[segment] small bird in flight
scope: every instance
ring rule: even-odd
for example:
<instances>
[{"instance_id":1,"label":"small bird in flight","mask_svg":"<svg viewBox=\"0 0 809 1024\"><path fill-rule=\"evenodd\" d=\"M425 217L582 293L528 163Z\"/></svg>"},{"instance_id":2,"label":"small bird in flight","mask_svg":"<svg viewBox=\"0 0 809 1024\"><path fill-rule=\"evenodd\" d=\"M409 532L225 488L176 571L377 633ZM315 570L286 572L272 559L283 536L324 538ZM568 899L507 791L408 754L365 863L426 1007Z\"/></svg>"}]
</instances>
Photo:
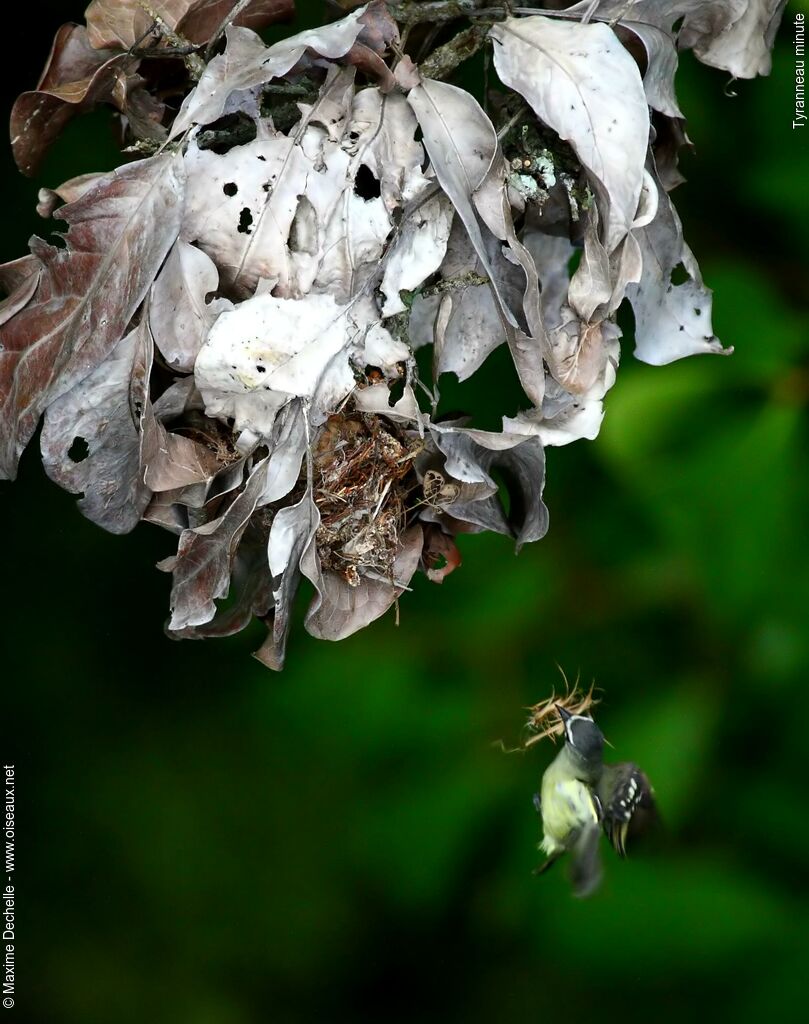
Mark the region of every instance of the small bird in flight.
<instances>
[{"instance_id":1,"label":"small bird in flight","mask_svg":"<svg viewBox=\"0 0 809 1024\"><path fill-rule=\"evenodd\" d=\"M543 775L540 792L533 798L542 818L544 835L540 847L548 858L534 872L541 874L565 853L570 853L570 873L574 894L579 897L589 896L599 885L602 874L599 853L599 840L602 829L619 856L625 856L628 838L641 831L656 818L654 793L644 773L634 763L605 764L603 758L605 737L590 715L572 713L557 703L556 710L564 726L565 744Z\"/></svg>"}]
</instances>

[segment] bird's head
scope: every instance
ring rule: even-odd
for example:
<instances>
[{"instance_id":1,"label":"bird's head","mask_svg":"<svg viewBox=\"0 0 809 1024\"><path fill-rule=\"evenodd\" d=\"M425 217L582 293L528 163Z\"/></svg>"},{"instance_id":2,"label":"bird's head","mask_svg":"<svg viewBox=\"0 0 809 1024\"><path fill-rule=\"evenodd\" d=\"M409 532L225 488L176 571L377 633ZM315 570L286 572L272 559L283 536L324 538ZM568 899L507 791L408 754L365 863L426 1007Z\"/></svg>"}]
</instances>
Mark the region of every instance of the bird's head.
<instances>
[{"instance_id":1,"label":"bird's head","mask_svg":"<svg viewBox=\"0 0 809 1024\"><path fill-rule=\"evenodd\" d=\"M605 737L591 717L583 715L572 714L561 705L557 705L557 711L564 725L566 742L573 751L586 761L600 760L603 755Z\"/></svg>"}]
</instances>

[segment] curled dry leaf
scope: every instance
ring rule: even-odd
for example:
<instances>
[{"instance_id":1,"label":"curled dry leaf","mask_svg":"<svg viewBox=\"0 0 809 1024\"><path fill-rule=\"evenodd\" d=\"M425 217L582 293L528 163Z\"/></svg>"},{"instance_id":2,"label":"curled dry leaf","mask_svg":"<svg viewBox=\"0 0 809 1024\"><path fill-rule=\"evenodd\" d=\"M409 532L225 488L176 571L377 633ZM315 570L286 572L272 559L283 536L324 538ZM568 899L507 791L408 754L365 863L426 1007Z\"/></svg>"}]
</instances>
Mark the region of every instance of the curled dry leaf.
<instances>
[{"instance_id":1,"label":"curled dry leaf","mask_svg":"<svg viewBox=\"0 0 809 1024\"><path fill-rule=\"evenodd\" d=\"M639 282L628 287L627 292L635 314L635 353L638 358L653 365L662 365L686 356L705 353L731 354L732 349L725 349L713 333L711 322L712 294L705 287L697 264L690 250L683 240L681 223L671 202L660 185L658 214L650 224L636 233L643 261L644 273ZM688 279L676 284L672 277L679 267L683 267Z\"/></svg>"},{"instance_id":2,"label":"curled dry leaf","mask_svg":"<svg viewBox=\"0 0 809 1024\"><path fill-rule=\"evenodd\" d=\"M451 536L443 531L437 524L427 524L424 528L424 543L422 553L422 558L425 568L425 572L429 580L436 583L442 583L445 578L462 565L462 560L460 552Z\"/></svg>"},{"instance_id":3,"label":"curled dry leaf","mask_svg":"<svg viewBox=\"0 0 809 1024\"><path fill-rule=\"evenodd\" d=\"M208 43L236 4L236 0L150 0L148 5L138 0L93 0L85 13L90 44L97 49L110 48L128 49L141 42L155 23L152 13L171 31L194 44ZM278 21L290 18L294 12L294 0L251 0L234 20L233 24L256 30ZM155 36L160 37L159 26Z\"/></svg>"},{"instance_id":4,"label":"curled dry leaf","mask_svg":"<svg viewBox=\"0 0 809 1024\"><path fill-rule=\"evenodd\" d=\"M322 571L313 581L319 593L307 612L306 627L309 633L317 638L335 641L344 639L373 622L387 611L407 588L418 566L423 546L422 526L416 525L403 534L389 579L366 576L356 587L351 586L342 575L329 570Z\"/></svg>"},{"instance_id":5,"label":"curled dry leaf","mask_svg":"<svg viewBox=\"0 0 809 1024\"><path fill-rule=\"evenodd\" d=\"M736 78L747 78L769 74L771 67L771 52L776 33L787 0L742 0L742 2L720 5L727 9L727 20L720 31L716 32L716 24L712 17L720 6L718 2L702 6L710 8L708 24L700 21L703 12L695 10L694 15L686 19L680 34L681 46L693 48L695 54L703 63L728 71Z\"/></svg>"},{"instance_id":6,"label":"curled dry leaf","mask_svg":"<svg viewBox=\"0 0 809 1024\"><path fill-rule=\"evenodd\" d=\"M463 90L445 83L424 79L408 93L408 101L415 112L423 133L424 144L439 183L451 201L490 280L504 322L511 327L517 326L515 317L501 295L491 266L483 233L473 201L473 195L485 181L498 151L497 138L493 126L474 98Z\"/></svg>"},{"instance_id":7,"label":"curled dry leaf","mask_svg":"<svg viewBox=\"0 0 809 1024\"><path fill-rule=\"evenodd\" d=\"M171 617L168 628L174 632L209 622L216 613L215 600L226 597L229 589L232 566L239 542L263 494L266 476L267 462L266 457L254 466L242 490L235 496L224 514L201 526L184 531L181 535L177 554L159 563L159 568L174 574L170 599Z\"/></svg>"},{"instance_id":8,"label":"curled dry leaf","mask_svg":"<svg viewBox=\"0 0 809 1024\"><path fill-rule=\"evenodd\" d=\"M93 172L77 176L63 183L54 189L44 188L39 190L37 212L43 218L51 217L60 203L69 204L75 202L104 178L104 174Z\"/></svg>"},{"instance_id":9,"label":"curled dry leaf","mask_svg":"<svg viewBox=\"0 0 809 1024\"><path fill-rule=\"evenodd\" d=\"M13 154L19 168L28 175L36 173L48 149L59 135L68 121L80 110L88 109L98 102L111 101L115 95L119 105L126 105L127 76L136 70L138 62L129 56L110 50L94 49L88 39L87 30L82 26L67 24L59 29L44 71L35 90L23 93L17 99L12 110L10 127Z\"/></svg>"},{"instance_id":10,"label":"curled dry leaf","mask_svg":"<svg viewBox=\"0 0 809 1024\"><path fill-rule=\"evenodd\" d=\"M0 266L0 285L7 294L0 304L0 325L6 322L27 305L37 288L42 267L41 262L32 255L28 255Z\"/></svg>"},{"instance_id":11,"label":"curled dry leaf","mask_svg":"<svg viewBox=\"0 0 809 1024\"><path fill-rule=\"evenodd\" d=\"M735 77L748 78L768 74L771 66L770 51L787 0L667 0L666 4L655 0L635 0L630 5L624 0L601 0L596 16L609 22L615 19L656 26L671 36L677 23L682 23L676 35L679 49L691 49L703 63L728 71ZM582 0L573 10L585 11L590 5L589 0Z\"/></svg>"},{"instance_id":12,"label":"curled dry leaf","mask_svg":"<svg viewBox=\"0 0 809 1024\"><path fill-rule=\"evenodd\" d=\"M488 271L477 254L461 221L456 219L449 236L446 256L440 267L441 281L430 293L418 295L412 304L410 322L411 343L417 348L434 343L436 338L436 320L442 307L446 318L440 345L436 351L438 373L453 372L463 381L476 372L494 348L508 341L508 326L503 321L495 293L489 282L496 279L498 292L512 308L520 308L522 277L518 268L504 258L498 240L488 233L484 239L488 260Z\"/></svg>"}]
</instances>

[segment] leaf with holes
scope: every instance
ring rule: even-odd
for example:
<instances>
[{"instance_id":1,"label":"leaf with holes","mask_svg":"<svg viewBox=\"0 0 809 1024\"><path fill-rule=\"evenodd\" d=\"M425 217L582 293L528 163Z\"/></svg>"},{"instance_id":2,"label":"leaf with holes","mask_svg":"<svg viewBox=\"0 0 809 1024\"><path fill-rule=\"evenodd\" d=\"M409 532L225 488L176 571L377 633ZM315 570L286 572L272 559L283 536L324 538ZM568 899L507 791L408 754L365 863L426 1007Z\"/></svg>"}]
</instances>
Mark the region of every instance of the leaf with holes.
<instances>
[{"instance_id":1,"label":"leaf with holes","mask_svg":"<svg viewBox=\"0 0 809 1024\"><path fill-rule=\"evenodd\" d=\"M712 295L704 285L696 260L683 239L681 223L669 198L660 186L658 214L648 226L637 232L644 268L642 280L626 289L635 314L635 353L638 359L653 365L662 365L687 356L706 353L729 354L713 333L711 322ZM679 266L683 266L685 281L675 281L674 277Z\"/></svg>"},{"instance_id":2,"label":"leaf with holes","mask_svg":"<svg viewBox=\"0 0 809 1024\"><path fill-rule=\"evenodd\" d=\"M210 416L234 417L236 430L246 429L263 436L269 435L277 412L295 397L310 399L318 409L332 408L344 398L355 385L348 359L352 343L361 341L364 332L350 317L346 308L339 306L330 295L310 295L298 300L278 298L265 293L245 301L232 311L223 313L216 322L196 361L195 377Z\"/></svg>"},{"instance_id":3,"label":"leaf with holes","mask_svg":"<svg viewBox=\"0 0 809 1024\"><path fill-rule=\"evenodd\" d=\"M166 154L126 166L106 177L78 201L60 209L59 217L70 225L65 248L54 247L35 237L30 248L42 267L35 291L29 302L0 328L0 476L14 477L18 458L32 435L42 412L104 361L121 338L179 232L184 178L182 164L175 156Z\"/></svg>"},{"instance_id":4,"label":"leaf with holes","mask_svg":"<svg viewBox=\"0 0 809 1024\"><path fill-rule=\"evenodd\" d=\"M68 491L83 494L77 505L85 516L113 533L127 533L137 525L151 497L151 491L143 480L141 442L144 416L148 403L148 383L152 360L152 340L145 320L117 344L108 357L75 387L51 404L46 411L40 442L44 467L49 477Z\"/></svg>"}]
</instances>

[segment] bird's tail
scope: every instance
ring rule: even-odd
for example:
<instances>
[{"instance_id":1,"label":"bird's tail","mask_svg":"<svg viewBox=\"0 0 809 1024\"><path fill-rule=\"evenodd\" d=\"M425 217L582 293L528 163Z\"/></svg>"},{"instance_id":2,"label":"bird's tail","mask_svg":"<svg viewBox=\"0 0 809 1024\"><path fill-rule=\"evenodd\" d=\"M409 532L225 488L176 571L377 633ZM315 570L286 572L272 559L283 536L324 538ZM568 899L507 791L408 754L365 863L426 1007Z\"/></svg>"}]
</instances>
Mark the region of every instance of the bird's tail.
<instances>
[{"instance_id":1,"label":"bird's tail","mask_svg":"<svg viewBox=\"0 0 809 1024\"><path fill-rule=\"evenodd\" d=\"M599 850L600 828L596 823L583 828L572 847L571 854L570 876L574 894L577 898L585 898L591 895L599 886L602 876L602 870Z\"/></svg>"}]
</instances>

